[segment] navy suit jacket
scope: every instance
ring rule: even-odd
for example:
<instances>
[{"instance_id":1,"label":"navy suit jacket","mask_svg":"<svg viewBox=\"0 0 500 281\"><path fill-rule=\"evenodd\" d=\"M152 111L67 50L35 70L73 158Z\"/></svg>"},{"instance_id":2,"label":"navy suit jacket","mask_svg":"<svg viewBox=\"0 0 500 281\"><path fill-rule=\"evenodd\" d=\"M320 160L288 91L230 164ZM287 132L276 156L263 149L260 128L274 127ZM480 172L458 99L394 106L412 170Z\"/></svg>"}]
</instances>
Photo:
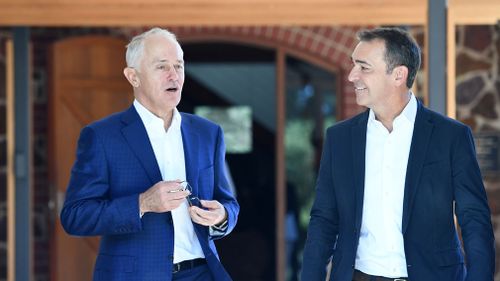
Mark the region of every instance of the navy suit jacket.
<instances>
[{"instance_id":1,"label":"navy suit jacket","mask_svg":"<svg viewBox=\"0 0 500 281\"><path fill-rule=\"evenodd\" d=\"M94 280L113 281L139 281L171 281L174 245L174 231L171 213L146 213L141 219L139 215L139 194L143 192L162 179L156 159L145 128L135 108L131 106L128 110L109 116L82 129L78 143L77 158L72 170L65 201L61 214L61 221L64 228L69 234L83 236L102 235L94 272ZM181 129L184 148L187 181L193 186L193 194L204 200L217 200L226 208L228 219L227 235L235 226L239 210L239 205L231 193L225 174L224 165L225 147L221 128L205 119L192 115L182 113ZM195 230L214 280L232 280L219 261L217 252L207 227L193 223Z\"/></svg>"},{"instance_id":2,"label":"navy suit jacket","mask_svg":"<svg viewBox=\"0 0 500 281\"><path fill-rule=\"evenodd\" d=\"M408 162L405 184L402 220L402 232L408 273L410 281L493 281L495 253L493 233L488 205L482 179L477 162L473 140L470 129L465 125L426 109L419 102ZM361 226L365 175L365 154L368 111L340 123L328 129L316 187L316 197L311 212L311 217L303 259L302 280L313 281L325 280L325 266L331 257L333 265L330 280L341 281L351 281L353 273ZM454 222L454 213L458 219L463 240L463 247L458 237ZM467 259L465 267L463 250Z\"/></svg>"}]
</instances>

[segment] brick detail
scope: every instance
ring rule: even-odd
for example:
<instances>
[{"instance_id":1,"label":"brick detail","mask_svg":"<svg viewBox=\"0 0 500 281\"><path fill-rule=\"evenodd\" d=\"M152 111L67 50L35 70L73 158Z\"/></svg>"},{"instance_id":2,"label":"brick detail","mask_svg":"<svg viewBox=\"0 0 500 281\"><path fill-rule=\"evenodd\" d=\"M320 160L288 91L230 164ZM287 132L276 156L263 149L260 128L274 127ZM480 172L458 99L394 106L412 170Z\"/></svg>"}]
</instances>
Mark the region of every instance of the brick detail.
<instances>
[{"instance_id":1,"label":"brick detail","mask_svg":"<svg viewBox=\"0 0 500 281\"><path fill-rule=\"evenodd\" d=\"M168 29L176 34L180 42L187 42L211 40L222 40L236 42L246 42L255 45L259 45L284 48L289 51L302 54L315 60L323 62L338 70L339 80L339 85L346 85L340 89L340 114L339 118L344 119L352 116L361 111L363 109L358 106L353 98L354 93L347 79L347 76L351 66L351 53L357 43L356 34L361 27L340 27L336 26L326 27L263 27L254 26L250 27L173 27ZM136 29L124 28L120 30L126 36L131 37L149 28L140 28Z\"/></svg>"}]
</instances>

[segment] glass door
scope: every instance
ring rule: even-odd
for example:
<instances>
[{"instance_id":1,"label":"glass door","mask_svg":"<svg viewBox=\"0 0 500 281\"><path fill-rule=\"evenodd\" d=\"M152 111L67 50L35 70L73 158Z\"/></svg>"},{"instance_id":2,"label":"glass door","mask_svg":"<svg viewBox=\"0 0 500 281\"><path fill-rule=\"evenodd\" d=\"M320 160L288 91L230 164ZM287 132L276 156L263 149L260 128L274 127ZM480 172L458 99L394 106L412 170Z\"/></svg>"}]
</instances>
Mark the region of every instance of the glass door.
<instances>
[{"instance_id":1,"label":"glass door","mask_svg":"<svg viewBox=\"0 0 500 281\"><path fill-rule=\"evenodd\" d=\"M286 281L297 281L298 277L309 218L309 214L313 199L316 178L320 160L324 133L327 128L336 122L336 106L337 78L335 73L328 71L313 64L287 55L286 60L285 87L286 103L285 136L286 200L285 228L286 256Z\"/></svg>"}]
</instances>

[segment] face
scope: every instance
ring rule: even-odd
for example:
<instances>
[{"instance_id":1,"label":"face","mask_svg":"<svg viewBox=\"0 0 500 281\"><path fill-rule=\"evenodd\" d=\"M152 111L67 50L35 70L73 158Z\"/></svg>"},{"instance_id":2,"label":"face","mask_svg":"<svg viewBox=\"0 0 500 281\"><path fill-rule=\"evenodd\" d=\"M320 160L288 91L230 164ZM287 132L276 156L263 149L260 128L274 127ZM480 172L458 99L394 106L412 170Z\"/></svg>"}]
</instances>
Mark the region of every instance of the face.
<instances>
[{"instance_id":1,"label":"face","mask_svg":"<svg viewBox=\"0 0 500 281\"><path fill-rule=\"evenodd\" d=\"M348 76L348 80L353 83L355 90L357 104L370 108L376 111L378 108L382 108L387 104L392 92L393 84L393 79L392 74L387 74L387 65L384 60L385 48L385 43L381 40L373 40L371 41L361 41L356 47L352 55L353 67Z\"/></svg>"},{"instance_id":2,"label":"face","mask_svg":"<svg viewBox=\"0 0 500 281\"><path fill-rule=\"evenodd\" d=\"M173 109L179 104L181 97L181 93L184 81L184 69L183 52L179 44L171 40L160 35L151 35L145 39L144 46L144 50L142 56L139 60L139 68L133 70L138 83L134 84L135 90L135 95L139 102L149 110L161 118L172 113Z\"/></svg>"}]
</instances>

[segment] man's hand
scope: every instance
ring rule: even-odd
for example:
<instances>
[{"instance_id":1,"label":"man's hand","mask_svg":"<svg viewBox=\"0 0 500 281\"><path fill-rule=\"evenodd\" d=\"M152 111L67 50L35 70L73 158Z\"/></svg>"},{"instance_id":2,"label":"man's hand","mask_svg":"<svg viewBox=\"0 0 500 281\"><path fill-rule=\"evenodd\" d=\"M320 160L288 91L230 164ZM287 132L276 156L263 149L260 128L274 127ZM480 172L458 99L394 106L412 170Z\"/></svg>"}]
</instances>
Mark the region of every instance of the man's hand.
<instances>
[{"instance_id":1,"label":"man's hand","mask_svg":"<svg viewBox=\"0 0 500 281\"><path fill-rule=\"evenodd\" d=\"M189 194L188 190L183 190L180 179L173 181L162 181L157 183L151 187L145 192L140 194L139 199L139 205L141 213L152 212L161 213L173 210L180 206L181 204Z\"/></svg>"},{"instance_id":2,"label":"man's hand","mask_svg":"<svg viewBox=\"0 0 500 281\"><path fill-rule=\"evenodd\" d=\"M222 204L215 200L200 200L201 204L204 209L192 205L189 209L190 215L193 221L201 225L210 226L218 225L227 219L227 214L225 209Z\"/></svg>"}]
</instances>

